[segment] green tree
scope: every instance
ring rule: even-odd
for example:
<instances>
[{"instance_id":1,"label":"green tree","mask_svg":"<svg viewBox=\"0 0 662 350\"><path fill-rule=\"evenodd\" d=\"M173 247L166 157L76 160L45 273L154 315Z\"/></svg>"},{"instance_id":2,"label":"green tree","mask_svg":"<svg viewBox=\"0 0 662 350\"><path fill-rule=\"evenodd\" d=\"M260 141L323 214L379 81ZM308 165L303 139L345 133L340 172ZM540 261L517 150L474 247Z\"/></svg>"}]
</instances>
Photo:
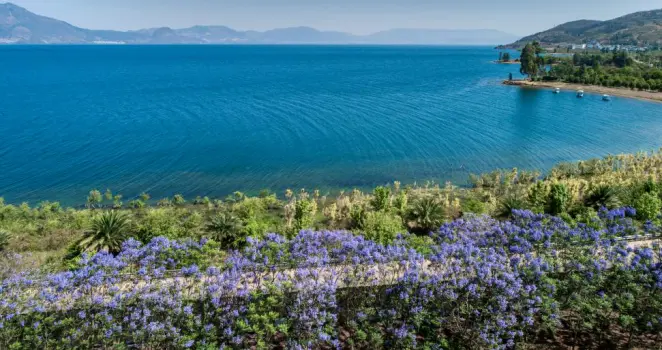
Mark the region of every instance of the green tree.
<instances>
[{"instance_id":1,"label":"green tree","mask_svg":"<svg viewBox=\"0 0 662 350\"><path fill-rule=\"evenodd\" d=\"M106 189L106 190L104 194L104 199L108 201L111 201L113 198L112 191L110 189Z\"/></svg>"},{"instance_id":2,"label":"green tree","mask_svg":"<svg viewBox=\"0 0 662 350\"><path fill-rule=\"evenodd\" d=\"M145 203L149 201L151 197L148 193L144 192L140 194L139 197L140 200Z\"/></svg>"},{"instance_id":3,"label":"green tree","mask_svg":"<svg viewBox=\"0 0 662 350\"><path fill-rule=\"evenodd\" d=\"M533 45L535 44L527 43L522 50L520 58L521 65L520 69L520 73L527 75L531 78L535 77L537 75L539 70L537 52L538 48Z\"/></svg>"},{"instance_id":4,"label":"green tree","mask_svg":"<svg viewBox=\"0 0 662 350\"><path fill-rule=\"evenodd\" d=\"M102 200L102 196L101 192L95 189L89 192L87 199L87 206L90 208L94 208L99 204L100 204Z\"/></svg>"},{"instance_id":5,"label":"green tree","mask_svg":"<svg viewBox=\"0 0 662 350\"><path fill-rule=\"evenodd\" d=\"M77 244L82 251L97 252L102 250L114 253L119 253L122 243L128 235L130 227L130 221L126 215L117 211L107 211L99 214L93 218L90 229L85 233L83 238L79 240Z\"/></svg>"},{"instance_id":6,"label":"green tree","mask_svg":"<svg viewBox=\"0 0 662 350\"><path fill-rule=\"evenodd\" d=\"M510 53L508 52L504 52L502 56L502 59L501 60L505 62L509 62L511 59Z\"/></svg>"},{"instance_id":7,"label":"green tree","mask_svg":"<svg viewBox=\"0 0 662 350\"><path fill-rule=\"evenodd\" d=\"M181 205L185 204L185 200L182 194L177 194L173 196L173 198L172 203L175 205Z\"/></svg>"},{"instance_id":8,"label":"green tree","mask_svg":"<svg viewBox=\"0 0 662 350\"><path fill-rule=\"evenodd\" d=\"M116 194L118 195L113 196L113 207L114 209L118 209L122 207L122 195L120 194Z\"/></svg>"}]
</instances>

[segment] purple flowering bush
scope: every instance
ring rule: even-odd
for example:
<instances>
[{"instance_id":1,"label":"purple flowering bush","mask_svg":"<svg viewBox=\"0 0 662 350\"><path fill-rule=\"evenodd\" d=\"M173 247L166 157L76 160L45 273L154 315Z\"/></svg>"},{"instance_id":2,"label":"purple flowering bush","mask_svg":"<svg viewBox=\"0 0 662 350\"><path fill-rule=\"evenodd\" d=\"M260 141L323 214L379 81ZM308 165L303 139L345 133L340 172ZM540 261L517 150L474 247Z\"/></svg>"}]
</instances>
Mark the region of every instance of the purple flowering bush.
<instances>
[{"instance_id":1,"label":"purple flowering bush","mask_svg":"<svg viewBox=\"0 0 662 350\"><path fill-rule=\"evenodd\" d=\"M222 254L214 241L177 241L158 237L146 244L133 240L125 241L119 254L100 253L82 258L73 270L52 274L24 273L9 274L0 284L0 348L30 349L43 348L100 348L241 349L250 348L325 349L354 348L423 349L440 348L493 349L522 347L543 341L589 347L637 345L650 346L662 333L662 253L659 246L634 248L620 238L660 232L652 221L639 228L632 221L635 209L602 210L588 223L569 224L557 217L516 210L508 221L499 221L483 215L450 221L431 234L425 256L410 247L411 238L402 235L391 245L383 245L345 231L303 231L291 238L269 233L262 239L249 239L246 248Z\"/></svg>"}]
</instances>

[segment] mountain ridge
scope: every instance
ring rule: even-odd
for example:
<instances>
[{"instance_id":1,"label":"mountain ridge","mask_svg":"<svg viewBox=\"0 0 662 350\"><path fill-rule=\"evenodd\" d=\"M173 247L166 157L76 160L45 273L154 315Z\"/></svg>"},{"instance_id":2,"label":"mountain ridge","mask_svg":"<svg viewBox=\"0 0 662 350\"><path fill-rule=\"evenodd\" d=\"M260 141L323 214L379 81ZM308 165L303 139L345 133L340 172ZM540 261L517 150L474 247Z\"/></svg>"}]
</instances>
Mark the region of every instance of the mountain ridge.
<instances>
[{"instance_id":1,"label":"mountain ridge","mask_svg":"<svg viewBox=\"0 0 662 350\"><path fill-rule=\"evenodd\" d=\"M653 10L636 12L605 21L593 20L580 20L563 23L550 29L526 36L504 47L518 48L531 41L538 41L545 45L576 44L581 44L594 42L606 45L631 45L635 46L654 45L662 45L662 8Z\"/></svg>"},{"instance_id":2,"label":"mountain ridge","mask_svg":"<svg viewBox=\"0 0 662 350\"><path fill-rule=\"evenodd\" d=\"M491 29L457 30L437 29L419 29L407 28L386 30L367 35L358 35L337 31L323 31L310 27L303 26L273 29L265 31L239 31L223 25L196 25L188 28L174 29L169 27L149 28L131 31L100 30L84 29L56 19L35 14L26 9L11 3L0 4L0 44L89 44L112 43L135 44L226 44L230 43L263 44L383 44L458 45L462 44L473 45L491 45L517 39L514 35Z\"/></svg>"}]
</instances>

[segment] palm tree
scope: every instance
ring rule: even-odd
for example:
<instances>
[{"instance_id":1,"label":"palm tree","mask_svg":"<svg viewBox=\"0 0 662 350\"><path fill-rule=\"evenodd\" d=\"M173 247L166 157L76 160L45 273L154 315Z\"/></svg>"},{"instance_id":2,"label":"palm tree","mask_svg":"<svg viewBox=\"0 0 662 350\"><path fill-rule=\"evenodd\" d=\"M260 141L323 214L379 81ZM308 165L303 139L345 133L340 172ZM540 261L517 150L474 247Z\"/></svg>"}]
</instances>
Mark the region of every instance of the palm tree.
<instances>
[{"instance_id":1,"label":"palm tree","mask_svg":"<svg viewBox=\"0 0 662 350\"><path fill-rule=\"evenodd\" d=\"M207 226L207 230L211 233L211 238L220 243L222 248L236 247L238 243L238 233L241 227L241 221L235 216L228 212L223 212L211 218L210 222Z\"/></svg>"},{"instance_id":2,"label":"palm tree","mask_svg":"<svg viewBox=\"0 0 662 350\"><path fill-rule=\"evenodd\" d=\"M506 218L511 216L514 209L522 209L526 207L524 201L518 197L514 195L509 195L500 202L497 214L497 216L502 218Z\"/></svg>"},{"instance_id":3,"label":"palm tree","mask_svg":"<svg viewBox=\"0 0 662 350\"><path fill-rule=\"evenodd\" d=\"M440 227L443 221L444 212L440 202L433 198L424 198L415 203L409 214L410 220L414 222L416 228L421 231L427 233L431 232L431 231Z\"/></svg>"},{"instance_id":4,"label":"palm tree","mask_svg":"<svg viewBox=\"0 0 662 350\"><path fill-rule=\"evenodd\" d=\"M100 214L93 218L90 230L86 232L84 237L77 244L83 252L97 252L103 250L114 254L120 252L122 243L127 236L130 226L130 221L126 215L117 211L108 211Z\"/></svg>"},{"instance_id":5,"label":"palm tree","mask_svg":"<svg viewBox=\"0 0 662 350\"><path fill-rule=\"evenodd\" d=\"M620 201L618 195L616 191L613 187L606 185L600 185L594 189L588 194L584 200L585 205L592 208L597 209L601 207L605 207L611 209L620 206Z\"/></svg>"}]
</instances>

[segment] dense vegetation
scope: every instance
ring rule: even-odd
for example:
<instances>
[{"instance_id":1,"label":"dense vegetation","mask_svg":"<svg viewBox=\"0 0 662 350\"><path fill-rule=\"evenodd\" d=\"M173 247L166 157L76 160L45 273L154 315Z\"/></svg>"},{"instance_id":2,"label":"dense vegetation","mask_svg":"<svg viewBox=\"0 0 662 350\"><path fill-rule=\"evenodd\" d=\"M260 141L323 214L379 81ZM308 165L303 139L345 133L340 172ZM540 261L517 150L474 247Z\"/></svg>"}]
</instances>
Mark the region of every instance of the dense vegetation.
<instances>
[{"instance_id":1,"label":"dense vegetation","mask_svg":"<svg viewBox=\"0 0 662 350\"><path fill-rule=\"evenodd\" d=\"M570 59L563 59L553 66L545 78L551 78L567 82L614 87L624 87L642 90L662 91L662 69L645 64L637 62L625 52L620 52L585 54L576 54Z\"/></svg>"},{"instance_id":2,"label":"dense vegetation","mask_svg":"<svg viewBox=\"0 0 662 350\"><path fill-rule=\"evenodd\" d=\"M537 41L547 45L588 43L593 41L613 45L658 46L662 45L662 10L645 11L634 13L607 21L583 20L573 21L560 25L548 30L525 37L507 47L522 48L527 42Z\"/></svg>"},{"instance_id":3,"label":"dense vegetation","mask_svg":"<svg viewBox=\"0 0 662 350\"><path fill-rule=\"evenodd\" d=\"M121 195L91 190L85 209L63 209L56 203L44 202L35 207L0 204L0 316L0 348L219 348L333 348L484 348L568 345L597 348L634 346L653 347L662 331L662 276L659 247L632 250L616 238L642 234L659 235L662 204L662 153L623 155L557 165L542 179L539 173L511 169L471 177L473 187L384 185L367 194L357 190L332 196L315 191L286 191L282 199L267 191L250 198L238 192L222 201L201 197L188 201L180 195L153 202L146 193L124 204Z\"/></svg>"}]
</instances>

